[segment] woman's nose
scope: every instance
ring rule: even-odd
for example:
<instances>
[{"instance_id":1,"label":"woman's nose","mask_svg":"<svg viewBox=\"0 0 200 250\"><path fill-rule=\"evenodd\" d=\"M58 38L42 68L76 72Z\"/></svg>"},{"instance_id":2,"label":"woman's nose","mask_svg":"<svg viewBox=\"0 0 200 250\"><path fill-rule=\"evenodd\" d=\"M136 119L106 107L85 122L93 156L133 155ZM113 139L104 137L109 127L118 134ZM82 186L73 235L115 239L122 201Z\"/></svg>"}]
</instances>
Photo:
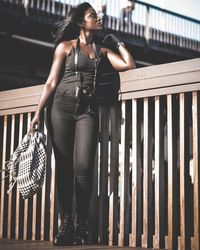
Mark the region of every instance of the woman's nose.
<instances>
[{"instance_id":1,"label":"woman's nose","mask_svg":"<svg viewBox=\"0 0 200 250\"><path fill-rule=\"evenodd\" d=\"M101 19L98 15L97 17L97 21L101 22Z\"/></svg>"}]
</instances>

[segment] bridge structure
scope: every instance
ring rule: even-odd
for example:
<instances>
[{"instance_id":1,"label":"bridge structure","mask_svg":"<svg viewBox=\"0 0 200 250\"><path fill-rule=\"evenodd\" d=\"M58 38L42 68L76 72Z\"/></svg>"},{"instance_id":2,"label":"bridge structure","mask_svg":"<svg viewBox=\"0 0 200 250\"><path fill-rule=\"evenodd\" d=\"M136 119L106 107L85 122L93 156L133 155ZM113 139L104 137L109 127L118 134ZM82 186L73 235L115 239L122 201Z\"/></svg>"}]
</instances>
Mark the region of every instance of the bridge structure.
<instances>
[{"instance_id":1,"label":"bridge structure","mask_svg":"<svg viewBox=\"0 0 200 250\"><path fill-rule=\"evenodd\" d=\"M44 82L48 75L52 60L52 56L54 44L53 32L55 23L68 16L73 6L82 1L64 0L66 1L44 0L31 0L27 1L21 0L0 0L0 51L1 55L0 62L0 90L16 88L29 85L30 86ZM200 21L165 10L139 1L135 1L134 8L124 8L120 10L114 0L108 1L104 1L107 7L96 5L94 0L90 0L91 4L97 7L97 11L102 18L104 26L104 30L96 35L96 41L100 43L105 35L109 33L114 33L124 42L136 61L137 67L142 67L151 65L196 58L200 56ZM107 64L108 70L113 71Z\"/></svg>"}]
</instances>

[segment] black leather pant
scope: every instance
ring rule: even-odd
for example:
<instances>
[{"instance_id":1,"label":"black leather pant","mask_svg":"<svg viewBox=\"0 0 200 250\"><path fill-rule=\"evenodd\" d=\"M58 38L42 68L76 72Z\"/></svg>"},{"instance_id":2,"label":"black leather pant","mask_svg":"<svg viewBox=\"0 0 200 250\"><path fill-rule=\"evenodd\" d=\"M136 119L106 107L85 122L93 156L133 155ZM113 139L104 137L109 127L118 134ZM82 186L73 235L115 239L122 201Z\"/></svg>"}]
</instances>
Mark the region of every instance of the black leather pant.
<instances>
[{"instance_id":1,"label":"black leather pant","mask_svg":"<svg viewBox=\"0 0 200 250\"><path fill-rule=\"evenodd\" d=\"M52 129L52 140L56 163L56 182L60 213L72 213L72 206L74 186L74 179L75 181L75 190L76 196L77 212L87 217L88 208L92 185L92 175L98 135L98 109L95 104L89 105L85 101L81 103L76 111L76 107L77 99L72 95L65 91L65 92L55 94L50 117Z\"/></svg>"}]
</instances>

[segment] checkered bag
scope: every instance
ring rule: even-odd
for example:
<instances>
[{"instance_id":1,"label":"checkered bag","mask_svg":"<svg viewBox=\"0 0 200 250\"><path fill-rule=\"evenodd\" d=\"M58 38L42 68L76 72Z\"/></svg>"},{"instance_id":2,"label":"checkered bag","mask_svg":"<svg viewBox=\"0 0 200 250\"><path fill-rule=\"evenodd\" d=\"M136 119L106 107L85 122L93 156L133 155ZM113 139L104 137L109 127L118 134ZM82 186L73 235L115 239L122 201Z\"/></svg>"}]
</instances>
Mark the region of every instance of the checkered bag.
<instances>
[{"instance_id":1,"label":"checkered bag","mask_svg":"<svg viewBox=\"0 0 200 250\"><path fill-rule=\"evenodd\" d=\"M43 132L35 130L34 132L30 132L26 134L11 157L7 164L6 170L9 171L9 174L12 175L14 182L8 192L12 189L15 183L17 182L18 188L24 200L32 196L42 188L44 182L44 178L46 169L46 136Z\"/></svg>"}]
</instances>

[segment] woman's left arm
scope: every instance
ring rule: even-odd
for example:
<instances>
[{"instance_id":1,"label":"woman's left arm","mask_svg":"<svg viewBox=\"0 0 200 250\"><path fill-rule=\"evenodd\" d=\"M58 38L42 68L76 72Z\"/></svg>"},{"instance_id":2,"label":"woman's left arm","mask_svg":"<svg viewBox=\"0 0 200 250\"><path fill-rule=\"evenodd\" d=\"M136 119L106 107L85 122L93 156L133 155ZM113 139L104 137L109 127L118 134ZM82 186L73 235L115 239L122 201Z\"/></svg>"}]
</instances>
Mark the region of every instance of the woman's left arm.
<instances>
[{"instance_id":1,"label":"woman's left arm","mask_svg":"<svg viewBox=\"0 0 200 250\"><path fill-rule=\"evenodd\" d=\"M120 71L125 71L127 70L136 68L136 65L132 56L129 52L125 47L123 43L119 43L118 49L120 53L120 55L119 55L115 53L111 50L107 48L103 47L101 48L101 52L106 56L115 70Z\"/></svg>"},{"instance_id":2,"label":"woman's left arm","mask_svg":"<svg viewBox=\"0 0 200 250\"><path fill-rule=\"evenodd\" d=\"M111 50L107 48L101 48L101 52L106 56L112 65L115 70L120 71L124 71L130 69L135 69L136 67L135 63L132 56L129 52L124 45L124 43L120 42L116 36L112 34L109 34L104 40L105 44L106 42L106 40L112 40L117 47L120 53L120 55L119 55L115 53Z\"/></svg>"},{"instance_id":3,"label":"woman's left arm","mask_svg":"<svg viewBox=\"0 0 200 250\"><path fill-rule=\"evenodd\" d=\"M126 48L123 42L119 40L119 38L113 34L110 34L106 35L102 42L102 44L106 46L107 45L109 44L117 47L120 53L120 55L107 48L101 48L101 50L108 59L115 70L119 71L123 71L136 68L136 65L132 57L132 56Z\"/></svg>"}]
</instances>

